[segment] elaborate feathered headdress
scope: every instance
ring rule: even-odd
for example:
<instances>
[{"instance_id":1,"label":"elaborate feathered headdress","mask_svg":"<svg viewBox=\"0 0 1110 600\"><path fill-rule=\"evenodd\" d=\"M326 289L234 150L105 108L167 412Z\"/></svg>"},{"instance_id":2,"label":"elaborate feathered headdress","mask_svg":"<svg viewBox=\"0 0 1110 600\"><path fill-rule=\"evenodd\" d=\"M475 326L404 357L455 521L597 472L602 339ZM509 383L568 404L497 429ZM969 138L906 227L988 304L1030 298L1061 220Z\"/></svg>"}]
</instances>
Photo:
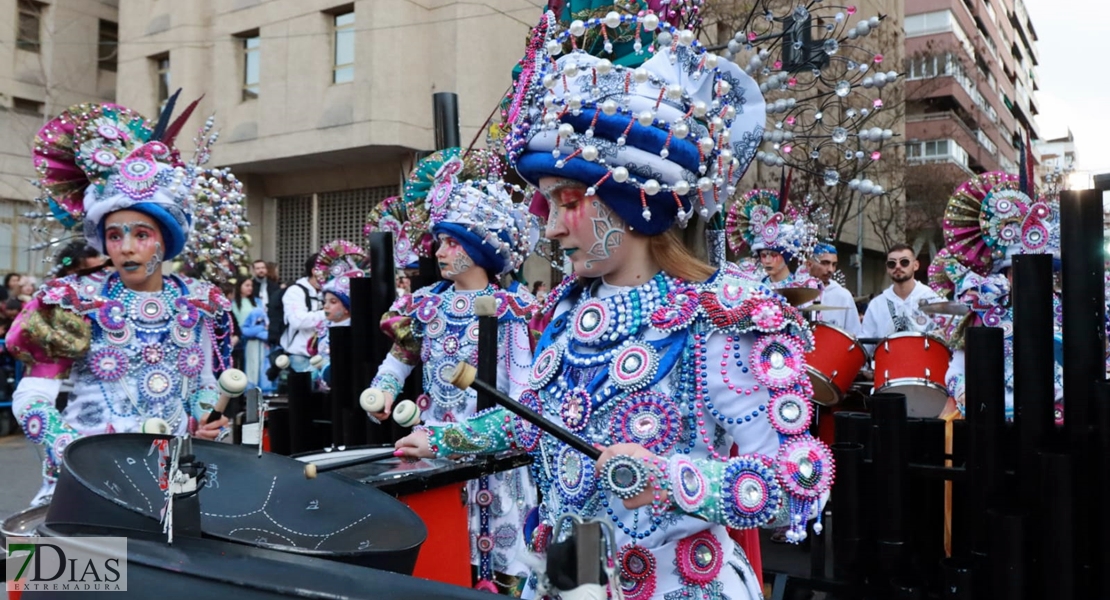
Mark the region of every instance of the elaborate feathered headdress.
<instances>
[{"instance_id":1,"label":"elaborate feathered headdress","mask_svg":"<svg viewBox=\"0 0 1110 600\"><path fill-rule=\"evenodd\" d=\"M754 254L763 249L773 250L782 253L788 260L794 258L803 259L812 254L818 239L818 226L811 217L809 207L792 205L783 206L778 193L770 190L758 189L749 192L729 208L726 223L726 231L730 248L735 252L749 251Z\"/></svg>"}]
</instances>

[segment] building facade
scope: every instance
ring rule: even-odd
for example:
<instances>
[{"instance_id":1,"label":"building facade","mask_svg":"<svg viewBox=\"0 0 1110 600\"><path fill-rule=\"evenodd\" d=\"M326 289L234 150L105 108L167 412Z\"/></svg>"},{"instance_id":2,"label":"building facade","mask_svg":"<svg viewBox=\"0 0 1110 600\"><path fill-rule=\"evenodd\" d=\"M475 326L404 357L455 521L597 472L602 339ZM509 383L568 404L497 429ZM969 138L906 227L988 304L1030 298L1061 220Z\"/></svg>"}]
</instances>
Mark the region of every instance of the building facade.
<instances>
[{"instance_id":1,"label":"building facade","mask_svg":"<svg viewBox=\"0 0 1110 600\"><path fill-rule=\"evenodd\" d=\"M943 204L956 185L977 173L992 171L1019 172L1021 148L1029 147L1033 163L1039 163L1036 89L1037 35L1022 0L907 0L905 25L907 86L906 151L909 159L907 201L912 233L926 260L937 248Z\"/></svg>"},{"instance_id":2,"label":"building facade","mask_svg":"<svg viewBox=\"0 0 1110 600\"><path fill-rule=\"evenodd\" d=\"M486 119L510 85L512 68L519 59L528 32L540 10L527 0L501 0L483 5L444 1L431 8L405 0L213 0L209 2L183 2L172 0L131 0L120 22L119 101L146 114L154 114L174 89L183 89L178 108L204 94L184 132L194 131L213 113L222 136L214 148L212 164L231 167L246 186L249 218L253 225L252 257L279 262L283 281L299 276L305 257L331 239L342 238L362 244L365 216L376 202L399 193L403 179L421 153L435 149L433 93L457 93L462 145L483 134Z\"/></svg>"},{"instance_id":3,"label":"building facade","mask_svg":"<svg viewBox=\"0 0 1110 600\"><path fill-rule=\"evenodd\" d=\"M42 253L32 253L29 248L34 244L30 221L21 216L32 209L37 190L30 182L36 177L31 156L34 135L45 122L73 104L94 101L111 101L115 98L118 30L118 0L0 0L0 91L0 273L18 272L42 275L51 267L42 263Z\"/></svg>"}]
</instances>

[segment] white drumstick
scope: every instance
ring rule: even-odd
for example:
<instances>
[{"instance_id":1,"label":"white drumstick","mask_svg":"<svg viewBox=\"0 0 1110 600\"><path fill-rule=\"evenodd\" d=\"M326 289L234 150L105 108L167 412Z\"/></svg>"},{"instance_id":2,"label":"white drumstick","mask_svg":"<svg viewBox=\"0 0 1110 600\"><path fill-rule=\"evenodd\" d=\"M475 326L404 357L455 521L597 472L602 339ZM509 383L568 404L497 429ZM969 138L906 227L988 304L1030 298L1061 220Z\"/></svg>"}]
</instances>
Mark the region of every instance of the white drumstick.
<instances>
[{"instance_id":1,"label":"white drumstick","mask_svg":"<svg viewBox=\"0 0 1110 600\"><path fill-rule=\"evenodd\" d=\"M170 435L170 426L164 419L151 417L147 419L143 424L141 430L143 434Z\"/></svg>"},{"instance_id":2,"label":"white drumstick","mask_svg":"<svg viewBox=\"0 0 1110 600\"><path fill-rule=\"evenodd\" d=\"M394 407L393 414L393 418L396 423L402 427L408 428L416 425L420 422L421 412L414 402L410 400L403 400Z\"/></svg>"},{"instance_id":3,"label":"white drumstick","mask_svg":"<svg viewBox=\"0 0 1110 600\"><path fill-rule=\"evenodd\" d=\"M367 388L360 396L360 405L366 412L373 413L379 413L384 411L386 399L383 391L376 388Z\"/></svg>"},{"instance_id":4,"label":"white drumstick","mask_svg":"<svg viewBox=\"0 0 1110 600\"><path fill-rule=\"evenodd\" d=\"M280 369L284 369L288 368L290 364L290 358L286 355L282 354L277 357L274 361L275 365Z\"/></svg>"}]
</instances>

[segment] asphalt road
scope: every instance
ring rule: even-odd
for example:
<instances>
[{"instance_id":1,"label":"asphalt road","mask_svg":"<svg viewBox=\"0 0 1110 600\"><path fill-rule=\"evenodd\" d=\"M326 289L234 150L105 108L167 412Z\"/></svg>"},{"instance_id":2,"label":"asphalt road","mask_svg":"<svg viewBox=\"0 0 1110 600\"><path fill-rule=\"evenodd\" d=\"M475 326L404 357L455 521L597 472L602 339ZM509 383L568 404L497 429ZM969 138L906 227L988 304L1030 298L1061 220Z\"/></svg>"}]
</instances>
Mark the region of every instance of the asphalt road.
<instances>
[{"instance_id":1,"label":"asphalt road","mask_svg":"<svg viewBox=\"0 0 1110 600\"><path fill-rule=\"evenodd\" d=\"M41 485L41 462L34 446L18 430L16 434L0 437L0 520L27 507Z\"/></svg>"}]
</instances>

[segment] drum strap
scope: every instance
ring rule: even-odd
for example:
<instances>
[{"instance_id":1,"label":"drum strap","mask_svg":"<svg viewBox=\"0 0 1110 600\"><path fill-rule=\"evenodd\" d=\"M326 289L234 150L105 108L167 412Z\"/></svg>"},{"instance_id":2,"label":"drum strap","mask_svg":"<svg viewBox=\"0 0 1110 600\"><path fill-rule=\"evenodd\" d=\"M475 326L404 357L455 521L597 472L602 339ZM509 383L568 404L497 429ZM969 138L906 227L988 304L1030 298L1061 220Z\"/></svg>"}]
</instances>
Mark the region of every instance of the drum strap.
<instances>
[{"instance_id":1,"label":"drum strap","mask_svg":"<svg viewBox=\"0 0 1110 600\"><path fill-rule=\"evenodd\" d=\"M892 302L888 299L886 299L888 310L894 324L895 332L904 332L911 331L910 321L908 317L899 314Z\"/></svg>"}]
</instances>

